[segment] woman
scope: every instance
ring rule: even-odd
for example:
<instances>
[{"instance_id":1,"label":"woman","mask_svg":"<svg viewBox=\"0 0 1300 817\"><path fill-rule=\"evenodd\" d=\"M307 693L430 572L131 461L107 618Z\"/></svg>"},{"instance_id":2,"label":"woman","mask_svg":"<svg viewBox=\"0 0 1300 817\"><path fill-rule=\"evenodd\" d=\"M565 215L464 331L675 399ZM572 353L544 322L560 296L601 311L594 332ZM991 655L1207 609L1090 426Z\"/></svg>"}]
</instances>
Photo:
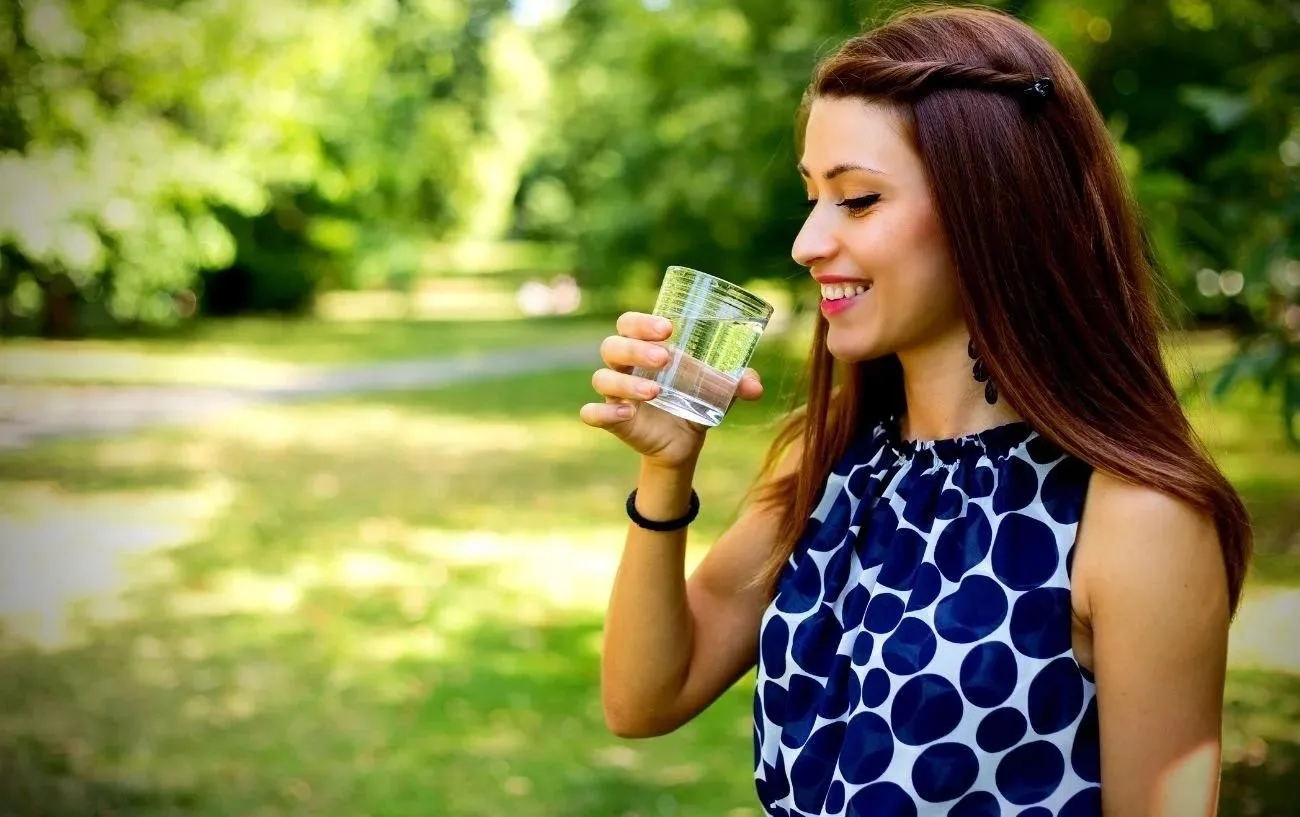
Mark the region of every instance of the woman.
<instances>
[{"instance_id":1,"label":"woman","mask_svg":"<svg viewBox=\"0 0 1300 817\"><path fill-rule=\"evenodd\" d=\"M940 9L907 14L850 41L818 67L801 110L800 162L811 210L792 248L822 294L806 403L779 432L748 509L685 580L683 531L699 505L691 484L704 430L642 404L658 387L629 373L633 365L662 366L667 323L647 315L623 314L592 383L607 400L582 407L583 421L613 433L642 455L629 532L608 610L602 672L605 715L614 733L631 738L664 734L689 721L756 664L755 775L762 806L769 815L1209 815L1216 809L1227 632L1249 558L1250 530L1243 504L1194 437L1163 367L1145 247L1107 132L1080 79L1048 43L1015 19L992 11ZM740 399L757 399L763 387L751 371L738 386Z\"/></svg>"}]
</instances>

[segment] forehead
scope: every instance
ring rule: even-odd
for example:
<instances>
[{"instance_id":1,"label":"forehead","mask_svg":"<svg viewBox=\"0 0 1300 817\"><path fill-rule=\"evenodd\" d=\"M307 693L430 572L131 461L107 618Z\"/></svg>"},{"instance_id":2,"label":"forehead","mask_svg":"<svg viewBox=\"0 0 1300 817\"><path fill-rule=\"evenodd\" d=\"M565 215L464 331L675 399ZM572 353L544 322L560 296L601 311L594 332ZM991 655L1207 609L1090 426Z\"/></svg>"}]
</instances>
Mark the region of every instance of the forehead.
<instances>
[{"instance_id":1,"label":"forehead","mask_svg":"<svg viewBox=\"0 0 1300 817\"><path fill-rule=\"evenodd\" d=\"M895 107L858 98L839 98L819 97L811 103L804 135L801 163L815 177L820 178L825 171L841 164L858 164L878 169L891 176L908 174L921 168L920 159L916 153L903 116Z\"/></svg>"}]
</instances>

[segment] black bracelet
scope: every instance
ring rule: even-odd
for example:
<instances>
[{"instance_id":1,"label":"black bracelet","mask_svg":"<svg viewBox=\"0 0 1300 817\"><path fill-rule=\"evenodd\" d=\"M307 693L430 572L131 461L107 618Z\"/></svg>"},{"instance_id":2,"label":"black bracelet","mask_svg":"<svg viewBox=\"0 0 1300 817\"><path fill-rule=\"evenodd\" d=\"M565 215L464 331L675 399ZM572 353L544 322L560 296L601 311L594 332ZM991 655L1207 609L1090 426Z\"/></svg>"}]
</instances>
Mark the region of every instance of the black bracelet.
<instances>
[{"instance_id":1,"label":"black bracelet","mask_svg":"<svg viewBox=\"0 0 1300 817\"><path fill-rule=\"evenodd\" d=\"M626 505L627 513L632 522L644 529L659 532L672 532L686 527L696 519L700 509L700 500L694 489L691 490L690 503L687 513L677 519L659 522L647 519L636 510L635 501L638 491L634 489L628 497Z\"/></svg>"}]
</instances>

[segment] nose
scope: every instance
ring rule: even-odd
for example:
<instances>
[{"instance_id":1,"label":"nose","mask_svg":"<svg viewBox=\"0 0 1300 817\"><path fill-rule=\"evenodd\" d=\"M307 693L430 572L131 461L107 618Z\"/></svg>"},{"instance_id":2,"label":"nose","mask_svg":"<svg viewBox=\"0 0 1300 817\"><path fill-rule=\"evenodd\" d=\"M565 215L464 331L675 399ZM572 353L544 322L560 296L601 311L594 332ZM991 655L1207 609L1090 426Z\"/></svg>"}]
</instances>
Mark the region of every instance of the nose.
<instances>
[{"instance_id":1,"label":"nose","mask_svg":"<svg viewBox=\"0 0 1300 817\"><path fill-rule=\"evenodd\" d=\"M794 261L801 266L811 269L816 265L825 261L834 255L836 247L834 236L817 209L815 208L808 216L793 243L791 255Z\"/></svg>"}]
</instances>

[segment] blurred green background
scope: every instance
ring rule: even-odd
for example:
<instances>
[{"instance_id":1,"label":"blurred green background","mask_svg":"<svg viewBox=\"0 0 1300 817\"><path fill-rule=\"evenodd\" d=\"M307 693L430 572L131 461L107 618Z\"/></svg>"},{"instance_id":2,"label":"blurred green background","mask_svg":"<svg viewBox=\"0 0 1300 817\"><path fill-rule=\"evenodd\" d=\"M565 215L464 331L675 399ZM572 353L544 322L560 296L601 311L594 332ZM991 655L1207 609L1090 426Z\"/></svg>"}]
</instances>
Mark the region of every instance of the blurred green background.
<instances>
[{"instance_id":1,"label":"blurred green background","mask_svg":"<svg viewBox=\"0 0 1300 817\"><path fill-rule=\"evenodd\" d=\"M603 729L597 696L601 614L626 525L621 508L637 464L614 441L578 422L598 344L621 308L648 308L665 264L686 263L756 287L780 307L755 361L770 389L761 405L742 405L711 435L697 483L705 505L689 556L693 563L730 522L781 411L792 405L813 293L788 255L805 195L793 166L793 110L817 57L899 4L826 0L63 0L0 2L0 774L0 816L182 815L752 816L749 679L679 733L652 741L616 740ZM1067 55L1091 87L1121 152L1168 286L1168 359L1195 423L1255 515L1259 552L1233 636L1225 711L1224 815L1294 815L1300 749L1300 3L1281 0L1029 0L996 4L1032 22Z\"/></svg>"}]
</instances>

